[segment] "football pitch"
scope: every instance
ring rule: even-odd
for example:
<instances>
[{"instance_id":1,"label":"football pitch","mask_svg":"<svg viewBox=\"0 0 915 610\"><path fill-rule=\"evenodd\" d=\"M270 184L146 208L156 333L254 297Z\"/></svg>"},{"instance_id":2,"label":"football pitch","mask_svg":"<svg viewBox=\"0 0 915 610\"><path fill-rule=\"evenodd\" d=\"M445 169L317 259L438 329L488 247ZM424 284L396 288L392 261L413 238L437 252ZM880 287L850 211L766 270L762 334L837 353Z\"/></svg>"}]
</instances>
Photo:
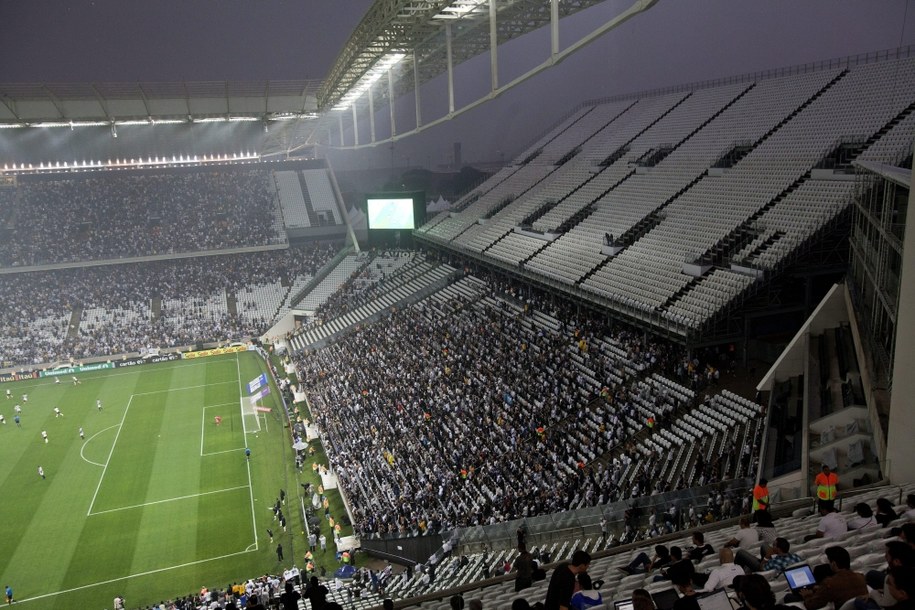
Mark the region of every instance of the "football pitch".
<instances>
[{"instance_id":1,"label":"football pitch","mask_svg":"<svg viewBox=\"0 0 915 610\"><path fill-rule=\"evenodd\" d=\"M17 602L37 608L107 608L116 594L124 595L130 608L198 591L202 586L217 588L268 572L282 571L276 555L276 542L284 544L287 567L294 556L293 533L299 530L298 494L289 439L276 387L260 404L272 411L242 414L248 383L267 369L257 354L241 353L79 374L75 385L71 375L0 384L0 411L7 422L0 427L0 480L4 494L0 507L0 586L12 586ZM272 506L282 487L291 493L286 509L289 533L283 534L273 520ZM14 405L21 405L21 426L14 424ZM277 534L274 543L268 542L267 527Z\"/></svg>"}]
</instances>

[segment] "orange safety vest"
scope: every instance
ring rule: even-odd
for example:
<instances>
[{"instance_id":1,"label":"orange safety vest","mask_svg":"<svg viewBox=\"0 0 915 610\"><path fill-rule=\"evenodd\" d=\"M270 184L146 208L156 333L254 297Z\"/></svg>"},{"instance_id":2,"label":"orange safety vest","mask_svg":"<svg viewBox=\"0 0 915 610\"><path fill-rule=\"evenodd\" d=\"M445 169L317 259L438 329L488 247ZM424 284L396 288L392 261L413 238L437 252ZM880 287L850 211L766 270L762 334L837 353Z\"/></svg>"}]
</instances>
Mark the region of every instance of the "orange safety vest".
<instances>
[{"instance_id":1,"label":"orange safety vest","mask_svg":"<svg viewBox=\"0 0 915 610\"><path fill-rule=\"evenodd\" d=\"M753 512L760 510L767 510L769 505L768 488L756 484L753 491L753 503L752 508Z\"/></svg>"},{"instance_id":2,"label":"orange safety vest","mask_svg":"<svg viewBox=\"0 0 915 610\"><path fill-rule=\"evenodd\" d=\"M816 491L818 499L823 500L835 500L837 493L838 476L833 472L831 472L827 475L821 472L815 478Z\"/></svg>"}]
</instances>

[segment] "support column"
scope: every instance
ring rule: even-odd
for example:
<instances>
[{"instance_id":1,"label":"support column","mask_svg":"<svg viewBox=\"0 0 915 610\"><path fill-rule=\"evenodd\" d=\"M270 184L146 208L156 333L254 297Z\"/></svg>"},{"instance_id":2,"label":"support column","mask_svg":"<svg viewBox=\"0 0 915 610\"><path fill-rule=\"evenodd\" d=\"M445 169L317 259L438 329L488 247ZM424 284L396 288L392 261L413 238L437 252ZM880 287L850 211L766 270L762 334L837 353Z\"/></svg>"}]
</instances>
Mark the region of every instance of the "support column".
<instances>
[{"instance_id":1,"label":"support column","mask_svg":"<svg viewBox=\"0 0 915 610\"><path fill-rule=\"evenodd\" d=\"M338 116L338 122L340 142L340 147L344 147L344 131L342 117L342 111Z\"/></svg>"},{"instance_id":2,"label":"support column","mask_svg":"<svg viewBox=\"0 0 915 610\"><path fill-rule=\"evenodd\" d=\"M356 105L354 100L352 107L351 105L353 126L354 138L354 146L359 146L359 137L358 126Z\"/></svg>"},{"instance_id":3,"label":"support column","mask_svg":"<svg viewBox=\"0 0 915 610\"><path fill-rule=\"evenodd\" d=\"M551 0L551 55L554 56L559 53L559 0Z\"/></svg>"},{"instance_id":4,"label":"support column","mask_svg":"<svg viewBox=\"0 0 915 610\"><path fill-rule=\"evenodd\" d=\"M422 126L421 104L421 98L419 82L418 56L414 48L413 59L414 89L416 120L416 127L418 128Z\"/></svg>"},{"instance_id":5,"label":"support column","mask_svg":"<svg viewBox=\"0 0 915 610\"><path fill-rule=\"evenodd\" d=\"M499 85L498 76L498 56L497 52L498 42L498 34L496 24L496 0L489 0L489 18L490 40L491 72L491 91L496 91Z\"/></svg>"},{"instance_id":6,"label":"support column","mask_svg":"<svg viewBox=\"0 0 915 610\"><path fill-rule=\"evenodd\" d=\"M455 108L454 95L453 67L452 48L452 31L450 22L445 24L446 44L447 74L449 109L449 115L454 113Z\"/></svg>"},{"instance_id":7,"label":"support column","mask_svg":"<svg viewBox=\"0 0 915 610\"><path fill-rule=\"evenodd\" d=\"M388 83L388 97L390 114L391 134L392 139L396 134L396 127L395 118L393 77L392 71L390 68L387 73Z\"/></svg>"},{"instance_id":8,"label":"support column","mask_svg":"<svg viewBox=\"0 0 915 610\"><path fill-rule=\"evenodd\" d=\"M375 121L374 116L375 112L374 107L374 84L368 88L369 114L370 136L370 141L373 145L376 141Z\"/></svg>"}]
</instances>

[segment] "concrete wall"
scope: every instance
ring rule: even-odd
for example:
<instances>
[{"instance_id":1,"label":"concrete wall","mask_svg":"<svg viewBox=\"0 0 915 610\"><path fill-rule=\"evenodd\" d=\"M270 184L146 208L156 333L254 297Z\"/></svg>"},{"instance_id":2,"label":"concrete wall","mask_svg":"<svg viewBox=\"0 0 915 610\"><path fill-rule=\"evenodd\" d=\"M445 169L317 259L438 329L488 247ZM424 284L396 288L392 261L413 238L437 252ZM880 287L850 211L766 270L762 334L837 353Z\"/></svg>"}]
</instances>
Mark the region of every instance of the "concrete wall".
<instances>
[{"instance_id":1,"label":"concrete wall","mask_svg":"<svg viewBox=\"0 0 915 610\"><path fill-rule=\"evenodd\" d=\"M886 468L891 482L895 484L907 484L915 482L915 455L912 448L912 440L915 436L915 344L915 189L910 189L903 250L903 258L896 328L896 338L892 393L887 443ZM915 185L915 170L911 183Z\"/></svg>"}]
</instances>

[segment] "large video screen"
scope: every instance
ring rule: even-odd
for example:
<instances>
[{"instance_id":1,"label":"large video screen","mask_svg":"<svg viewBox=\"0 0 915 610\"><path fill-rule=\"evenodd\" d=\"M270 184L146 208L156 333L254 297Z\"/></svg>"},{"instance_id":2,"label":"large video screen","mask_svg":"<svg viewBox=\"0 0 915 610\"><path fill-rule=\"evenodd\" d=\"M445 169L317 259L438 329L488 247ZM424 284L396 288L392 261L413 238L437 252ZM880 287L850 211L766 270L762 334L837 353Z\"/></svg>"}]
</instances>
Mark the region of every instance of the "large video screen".
<instances>
[{"instance_id":1,"label":"large video screen","mask_svg":"<svg viewBox=\"0 0 915 610\"><path fill-rule=\"evenodd\" d=\"M383 229L415 229L413 203L413 198L378 198L368 197L367 203L368 228L372 230Z\"/></svg>"}]
</instances>

